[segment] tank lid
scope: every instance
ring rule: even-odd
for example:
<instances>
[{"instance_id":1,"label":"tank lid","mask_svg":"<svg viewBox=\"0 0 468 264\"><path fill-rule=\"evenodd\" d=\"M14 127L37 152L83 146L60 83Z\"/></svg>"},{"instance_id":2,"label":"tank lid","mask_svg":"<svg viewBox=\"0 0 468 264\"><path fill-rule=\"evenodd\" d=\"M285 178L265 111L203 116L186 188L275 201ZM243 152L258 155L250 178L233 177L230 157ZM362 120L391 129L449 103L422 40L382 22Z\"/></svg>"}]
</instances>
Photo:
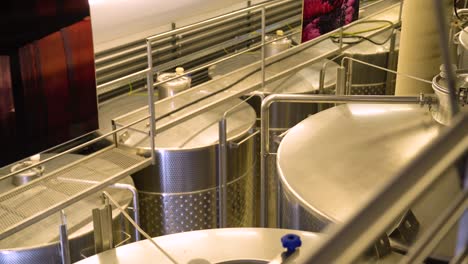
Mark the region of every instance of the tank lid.
<instances>
[{"instance_id":1,"label":"tank lid","mask_svg":"<svg viewBox=\"0 0 468 264\"><path fill-rule=\"evenodd\" d=\"M210 146L218 142L219 134L218 123L221 119L226 111L240 104L240 106L235 108L227 117L227 131L228 141L245 135L248 131L254 127L256 120L256 114L252 107L238 99L233 99L200 115L194 117L176 126L157 134L155 138L156 147L160 149L190 149ZM130 147L146 151L150 149L150 142L146 133L131 131L126 131L120 138L121 143ZM163 125L172 120L176 119L187 112L181 109L181 111L171 115L157 122L156 127ZM149 123L142 123L133 127L142 131L148 131L149 127ZM147 115L146 111L138 114ZM163 112L167 110L163 109Z\"/></svg>"},{"instance_id":2,"label":"tank lid","mask_svg":"<svg viewBox=\"0 0 468 264\"><path fill-rule=\"evenodd\" d=\"M432 118L430 111L417 105L375 105L347 104L332 108L311 116L291 129L282 141L278 150L278 158L277 162L280 181L282 182L285 192L291 194L292 199L311 211L328 220L341 222L346 220L372 195L373 190L377 190L390 180L431 141L438 135L441 126Z\"/></svg>"}]
</instances>

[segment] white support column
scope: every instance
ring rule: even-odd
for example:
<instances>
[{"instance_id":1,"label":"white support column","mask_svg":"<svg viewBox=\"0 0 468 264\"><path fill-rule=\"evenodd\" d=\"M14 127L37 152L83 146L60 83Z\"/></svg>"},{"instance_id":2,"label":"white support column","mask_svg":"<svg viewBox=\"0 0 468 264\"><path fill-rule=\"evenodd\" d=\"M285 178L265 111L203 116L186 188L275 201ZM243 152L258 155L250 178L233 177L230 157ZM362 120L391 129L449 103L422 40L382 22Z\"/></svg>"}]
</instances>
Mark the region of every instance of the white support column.
<instances>
[{"instance_id":1,"label":"white support column","mask_svg":"<svg viewBox=\"0 0 468 264\"><path fill-rule=\"evenodd\" d=\"M439 44L439 36L438 27L435 18L435 11L432 2L427 0L405 0L403 4L402 25L398 66L398 71L407 74L428 80L432 80L434 76L438 74L440 65L442 64L441 51ZM416 95L420 93L433 93L431 85L413 80L403 76L397 76L395 95ZM451 17L451 13L453 0L440 0L444 2L444 7L446 11L446 17Z\"/></svg>"}]
</instances>

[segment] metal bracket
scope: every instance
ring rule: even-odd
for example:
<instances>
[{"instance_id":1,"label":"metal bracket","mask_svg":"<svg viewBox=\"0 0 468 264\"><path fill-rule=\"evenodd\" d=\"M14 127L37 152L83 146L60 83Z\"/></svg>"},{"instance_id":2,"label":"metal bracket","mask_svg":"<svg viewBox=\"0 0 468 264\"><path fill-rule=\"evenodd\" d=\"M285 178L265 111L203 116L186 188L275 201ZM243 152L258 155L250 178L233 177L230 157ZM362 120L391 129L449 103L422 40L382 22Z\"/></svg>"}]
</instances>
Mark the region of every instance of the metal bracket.
<instances>
[{"instance_id":1,"label":"metal bracket","mask_svg":"<svg viewBox=\"0 0 468 264\"><path fill-rule=\"evenodd\" d=\"M396 240L406 245L408 245L414 241L415 241L417 235L419 230L420 225L416 217L411 210L408 210L401 220L400 221L395 229L390 235L391 238Z\"/></svg>"},{"instance_id":2,"label":"metal bracket","mask_svg":"<svg viewBox=\"0 0 468 264\"><path fill-rule=\"evenodd\" d=\"M375 256L380 259L389 254L393 251L392 250L388 236L385 234L379 238L377 242L372 245L372 247L367 250L365 254L371 256Z\"/></svg>"},{"instance_id":3,"label":"metal bracket","mask_svg":"<svg viewBox=\"0 0 468 264\"><path fill-rule=\"evenodd\" d=\"M104 207L100 209L96 208L92 210L93 222L94 231L94 235L95 253L97 254L110 249L114 247L112 221L112 208L108 201L107 197L104 196L106 203Z\"/></svg>"}]
</instances>

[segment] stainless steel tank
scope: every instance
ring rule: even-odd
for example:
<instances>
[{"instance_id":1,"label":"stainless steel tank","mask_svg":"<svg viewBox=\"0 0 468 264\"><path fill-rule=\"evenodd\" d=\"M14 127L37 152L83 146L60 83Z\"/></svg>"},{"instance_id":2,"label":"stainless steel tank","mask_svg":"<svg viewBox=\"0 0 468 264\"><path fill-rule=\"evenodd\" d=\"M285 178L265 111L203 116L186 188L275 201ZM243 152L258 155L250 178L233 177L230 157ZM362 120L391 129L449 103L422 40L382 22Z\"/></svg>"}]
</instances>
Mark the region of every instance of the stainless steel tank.
<instances>
[{"instance_id":1,"label":"stainless steel tank","mask_svg":"<svg viewBox=\"0 0 468 264\"><path fill-rule=\"evenodd\" d=\"M394 88L396 76L393 74L355 62L348 61L344 64L348 71L352 71L350 78L352 84L348 93L354 95L377 95L394 94ZM382 45L378 45L365 40L362 42L349 48L343 52L343 56L359 60L378 66L385 68L392 68L391 62L394 66L393 70L396 70L397 60L398 56L399 40L400 35L397 30L396 37L394 54L391 54L391 40L388 39L390 31L378 36L372 39L380 43L387 39L389 40ZM392 57L393 62L391 61L390 56ZM390 87L386 86L390 83Z\"/></svg>"},{"instance_id":2,"label":"stainless steel tank","mask_svg":"<svg viewBox=\"0 0 468 264\"><path fill-rule=\"evenodd\" d=\"M185 90L190 88L191 82L191 77L184 75L184 69L181 67L177 67L174 73L163 73L158 76L157 79L158 82L164 81L172 78L180 76L179 78L169 81L159 85L158 90L158 95L159 99L163 99L172 96Z\"/></svg>"},{"instance_id":3,"label":"stainless steel tank","mask_svg":"<svg viewBox=\"0 0 468 264\"><path fill-rule=\"evenodd\" d=\"M167 253L179 263L206 264L210 263L227 264L264 264L269 263L285 250L281 244L281 237L292 233L301 237L302 245L293 258L287 260L292 263L306 263L308 252L324 240L320 234L293 230L281 229L246 228L231 228L227 229L215 229L189 232L153 238ZM145 263L149 261L162 264L173 263L149 242L145 240L107 251L79 262L79 264L118 263L124 264L129 263ZM377 263L396 263L401 259L401 255L393 253L380 260ZM355 263L376 263L376 259L365 257Z\"/></svg>"},{"instance_id":4,"label":"stainless steel tank","mask_svg":"<svg viewBox=\"0 0 468 264\"><path fill-rule=\"evenodd\" d=\"M38 222L0 241L0 263L36 263L40 264L61 263L59 239L59 226L62 222L58 213ZM67 216L67 229L69 238L72 261L78 261L87 256L95 254L94 249L92 209L103 207L103 201L100 193L96 193L64 209ZM45 187L39 186L33 188L24 193L25 195L42 196L43 205L24 203L24 199L11 199L0 202L0 221L5 210L14 210L20 213L30 210L37 210L37 206L47 208L53 199L68 199L67 190L64 185L66 179L62 182L53 182L54 197L46 196L42 194ZM68 154L43 165L45 175L57 169L65 166L83 157L82 155ZM113 209L114 228L116 243L129 238L128 229L122 223L120 211ZM110 194L122 205L128 205L132 199L132 193L128 191L109 187L105 189ZM0 192L5 193L16 188L13 179L9 178L0 182ZM104 160L99 164L110 170L116 169L113 165ZM5 167L0 170L0 176L10 173L11 167ZM133 185L131 178L127 177L119 182ZM86 179L88 175L84 172L79 178ZM42 157L46 158L52 155L43 153Z\"/></svg>"},{"instance_id":5,"label":"stainless steel tank","mask_svg":"<svg viewBox=\"0 0 468 264\"><path fill-rule=\"evenodd\" d=\"M281 200L282 216L281 227L312 231L320 231L331 222L343 222L350 218L374 192L387 183L429 143L438 135L442 126L432 118L430 111L417 105L374 105L348 104L329 109L308 118L291 129L282 141L278 151L277 165L282 194ZM460 191L460 185L458 171L452 168L445 173L443 178L411 208L419 224L419 232L416 224L410 226L411 232L423 233L445 207ZM442 259L453 254L454 242L454 229L448 238L442 242L435 254ZM411 242L391 237L391 241L394 246L404 249Z\"/></svg>"},{"instance_id":6,"label":"stainless steel tank","mask_svg":"<svg viewBox=\"0 0 468 264\"><path fill-rule=\"evenodd\" d=\"M253 197L253 174L255 165L254 144L253 137L240 144L234 144L249 135L255 125L256 118L254 110L247 104L234 99L169 129L157 134L155 138L157 164L133 175L136 186L139 191L141 220L142 228L153 236L161 235L200 229L215 228L218 222L217 208L218 148L218 122L222 117L225 111L241 103L227 118L227 133L229 145L228 156L228 182L227 186L228 198L228 214L227 219L229 227L246 226L252 226L254 218ZM143 156L150 156L151 152L150 143L146 133L129 130L120 136L120 143L122 147L126 147L131 151ZM156 127L178 117L178 112L157 122ZM148 131L148 124L143 124L134 128L144 131ZM142 111L140 115L147 115L146 111ZM140 118L136 115L131 118ZM169 109L162 109L163 112Z\"/></svg>"}]
</instances>

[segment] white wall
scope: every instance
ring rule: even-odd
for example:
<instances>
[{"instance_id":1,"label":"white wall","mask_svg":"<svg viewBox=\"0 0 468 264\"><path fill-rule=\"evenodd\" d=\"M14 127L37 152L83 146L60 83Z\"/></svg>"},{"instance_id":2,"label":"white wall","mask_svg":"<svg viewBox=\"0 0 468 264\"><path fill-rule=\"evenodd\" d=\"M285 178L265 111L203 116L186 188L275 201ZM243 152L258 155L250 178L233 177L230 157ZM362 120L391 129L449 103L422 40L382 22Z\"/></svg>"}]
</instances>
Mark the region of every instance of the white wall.
<instances>
[{"instance_id":1,"label":"white wall","mask_svg":"<svg viewBox=\"0 0 468 264\"><path fill-rule=\"evenodd\" d=\"M189 24L248 6L246 0L89 0L91 11L95 52L101 51L116 46L133 41L142 39L150 35L170 30L172 22L175 22L178 27ZM252 3L257 3L261 1L252 1Z\"/></svg>"}]
</instances>

